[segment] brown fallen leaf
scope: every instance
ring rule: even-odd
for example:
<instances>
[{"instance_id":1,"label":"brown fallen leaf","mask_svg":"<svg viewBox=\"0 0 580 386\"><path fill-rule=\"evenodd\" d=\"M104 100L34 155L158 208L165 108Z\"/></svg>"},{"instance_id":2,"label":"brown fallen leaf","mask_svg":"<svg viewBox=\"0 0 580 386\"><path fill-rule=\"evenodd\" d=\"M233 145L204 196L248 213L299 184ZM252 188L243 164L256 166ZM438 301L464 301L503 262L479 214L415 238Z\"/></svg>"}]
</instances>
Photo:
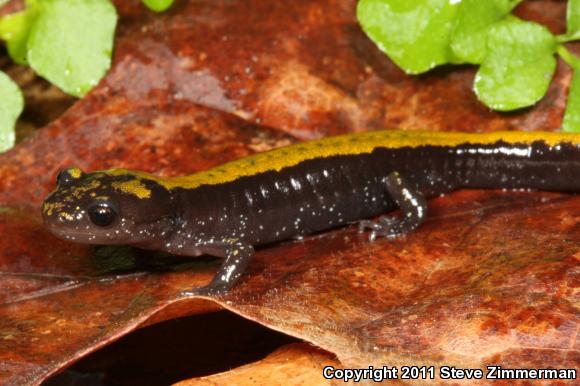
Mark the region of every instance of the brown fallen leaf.
<instances>
[{"instance_id":1,"label":"brown fallen leaf","mask_svg":"<svg viewBox=\"0 0 580 386\"><path fill-rule=\"evenodd\" d=\"M172 319L141 328L127 335L99 350L86 356L57 375L49 379L47 386L82 384L127 385L131 384L146 385L169 385L184 379L208 376L228 371L237 367L262 360L277 349L286 345L299 342L297 339L267 328L228 311L222 311ZM330 358L334 357L327 353Z\"/></svg>"},{"instance_id":2,"label":"brown fallen leaf","mask_svg":"<svg viewBox=\"0 0 580 386\"><path fill-rule=\"evenodd\" d=\"M553 129L559 127L570 73L561 65L548 94L537 107L507 115L490 112L477 102L471 91L473 69L442 70L419 77L405 77L364 36L354 20L354 1L178 1L166 15L150 14L135 0L117 3L121 16L113 68L100 85L61 117L0 158L0 366L0 384L33 385L139 327L182 316L208 312L223 307L270 328L295 336L333 353L344 367L423 365L486 366L578 367L578 299L576 294L580 245L580 200L577 196L549 193L462 191L431 201L428 223L404 239L371 243L351 227L261 249L241 283L226 296L214 299L177 299L179 292L207 282L217 266L208 259L183 260L128 248L89 248L56 240L41 226L38 205L53 185L57 169L73 164L89 170L122 166L167 175L186 174L255 152L326 134L394 126L440 130ZM526 1L518 12L536 17L558 15L557 29L563 25L563 2Z\"/></svg>"},{"instance_id":3,"label":"brown fallen leaf","mask_svg":"<svg viewBox=\"0 0 580 386\"><path fill-rule=\"evenodd\" d=\"M334 384L329 380L323 378L321 370L324 366L341 367L337 360L327 353L306 344L292 344L281 348L262 360L224 373L183 381L175 384L175 386L193 386L242 385L263 385L280 386L284 385L307 386L321 386Z\"/></svg>"}]
</instances>

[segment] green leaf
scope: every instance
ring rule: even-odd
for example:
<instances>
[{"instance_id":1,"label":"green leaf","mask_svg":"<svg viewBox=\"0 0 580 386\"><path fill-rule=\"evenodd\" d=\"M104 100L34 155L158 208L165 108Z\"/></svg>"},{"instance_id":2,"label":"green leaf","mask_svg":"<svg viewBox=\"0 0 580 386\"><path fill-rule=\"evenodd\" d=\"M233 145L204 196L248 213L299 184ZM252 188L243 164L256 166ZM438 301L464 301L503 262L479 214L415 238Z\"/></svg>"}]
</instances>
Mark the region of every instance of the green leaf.
<instances>
[{"instance_id":1,"label":"green leaf","mask_svg":"<svg viewBox=\"0 0 580 386\"><path fill-rule=\"evenodd\" d=\"M571 132L580 133L580 66L574 70L573 78L569 90L566 109L564 116L562 128L564 132Z\"/></svg>"},{"instance_id":2,"label":"green leaf","mask_svg":"<svg viewBox=\"0 0 580 386\"><path fill-rule=\"evenodd\" d=\"M543 97L548 87L556 65L554 54L556 47L555 37L544 27L535 23L522 21L514 17L510 17L505 20L497 23L489 31L487 43L488 52L475 78L475 92L480 100L492 109L506 111L530 106Z\"/></svg>"},{"instance_id":3,"label":"green leaf","mask_svg":"<svg viewBox=\"0 0 580 386\"><path fill-rule=\"evenodd\" d=\"M460 5L456 23L451 39L451 47L455 55L465 62L479 64L484 60L487 49L486 45L488 32L491 26L498 21L504 18L518 1L508 0L463 0Z\"/></svg>"},{"instance_id":4,"label":"green leaf","mask_svg":"<svg viewBox=\"0 0 580 386\"><path fill-rule=\"evenodd\" d=\"M0 152L5 151L13 146L15 142L15 135L14 126L17 119L23 110L24 102L22 94L18 86L4 73L0 71L0 100L2 101L0 104Z\"/></svg>"},{"instance_id":5,"label":"green leaf","mask_svg":"<svg viewBox=\"0 0 580 386\"><path fill-rule=\"evenodd\" d=\"M580 0L568 0L567 7L567 35L573 36L580 34Z\"/></svg>"},{"instance_id":6,"label":"green leaf","mask_svg":"<svg viewBox=\"0 0 580 386\"><path fill-rule=\"evenodd\" d=\"M9 55L16 62L23 65L27 64L27 42L32 24L33 24L36 18L38 9L36 0L34 1L28 1L28 7L24 11L7 15L1 18L0 19L0 38L6 41Z\"/></svg>"},{"instance_id":7,"label":"green leaf","mask_svg":"<svg viewBox=\"0 0 580 386\"><path fill-rule=\"evenodd\" d=\"M434 67L454 60L449 44L450 33L454 25L459 2L454 0L359 0L357 7L357 17L364 31L382 51L386 53L398 66L408 73L414 74L423 73Z\"/></svg>"},{"instance_id":8,"label":"green leaf","mask_svg":"<svg viewBox=\"0 0 580 386\"><path fill-rule=\"evenodd\" d=\"M28 42L28 58L30 65L35 71L66 92L79 97L87 93L102 77L110 67L114 34L117 18L116 10L109 0L42 0L39 4L39 14L31 30Z\"/></svg>"},{"instance_id":9,"label":"green leaf","mask_svg":"<svg viewBox=\"0 0 580 386\"><path fill-rule=\"evenodd\" d=\"M162 12L168 9L173 4L174 0L143 0L143 3L151 10L157 12Z\"/></svg>"}]
</instances>

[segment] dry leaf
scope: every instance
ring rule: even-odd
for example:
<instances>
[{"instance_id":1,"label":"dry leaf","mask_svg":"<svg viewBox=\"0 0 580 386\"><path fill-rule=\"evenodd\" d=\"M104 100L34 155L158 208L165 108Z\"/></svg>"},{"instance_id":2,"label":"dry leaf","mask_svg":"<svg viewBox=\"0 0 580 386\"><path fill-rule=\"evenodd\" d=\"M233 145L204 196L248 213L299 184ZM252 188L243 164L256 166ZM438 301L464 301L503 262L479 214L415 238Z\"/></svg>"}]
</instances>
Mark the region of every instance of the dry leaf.
<instances>
[{"instance_id":1,"label":"dry leaf","mask_svg":"<svg viewBox=\"0 0 580 386\"><path fill-rule=\"evenodd\" d=\"M333 353L344 367L424 365L444 364L476 368L494 363L507 367L578 367L578 260L580 256L580 198L569 194L463 191L430 201L430 218L419 230L400 240L371 242L353 226L259 249L246 277L226 296L209 300L176 298L180 291L208 282L218 265L211 259L179 259L129 248L90 248L60 241L49 235L40 222L39 204L53 186L57 169L74 164L88 170L116 167L139 169L166 175L187 174L256 152L322 135L389 127L442 130L556 129L560 124L570 72L561 65L547 96L533 109L506 115L494 113L481 106L471 91L472 69L442 69L421 77L406 77L365 38L354 20L354 1L306 0L279 2L253 0L178 2L166 14L150 14L137 1L117 2L121 17L113 68L97 88L58 119L0 158L0 384L33 385L137 328L164 320L225 308L268 327L304 340ZM534 2L518 12L539 16L557 14L563 26L564 2ZM296 357L294 366L313 372L313 364ZM257 367L234 370L238 376Z\"/></svg>"}]
</instances>

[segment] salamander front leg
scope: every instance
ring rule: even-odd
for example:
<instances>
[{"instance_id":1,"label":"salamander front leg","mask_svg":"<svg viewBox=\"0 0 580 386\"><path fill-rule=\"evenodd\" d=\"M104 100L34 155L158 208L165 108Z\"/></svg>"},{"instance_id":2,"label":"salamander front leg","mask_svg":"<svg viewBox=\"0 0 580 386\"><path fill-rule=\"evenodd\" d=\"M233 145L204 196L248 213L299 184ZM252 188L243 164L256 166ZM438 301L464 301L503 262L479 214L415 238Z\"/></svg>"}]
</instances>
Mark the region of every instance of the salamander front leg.
<instances>
[{"instance_id":1,"label":"salamander front leg","mask_svg":"<svg viewBox=\"0 0 580 386\"><path fill-rule=\"evenodd\" d=\"M401 210L402 216L399 218L391 216L382 216L376 221L364 220L359 223L359 231L371 230L369 238L372 241L378 237L395 238L404 235L418 227L423 221L427 212L427 207L426 200L420 191L414 186L407 181L397 172L393 172L385 178L386 187L389 194Z\"/></svg>"},{"instance_id":2,"label":"salamander front leg","mask_svg":"<svg viewBox=\"0 0 580 386\"><path fill-rule=\"evenodd\" d=\"M251 245L236 241L231 243L219 244L213 244L201 248L204 253L214 256L224 257L224 260L210 284L202 287L196 288L191 291L186 291L182 292L182 296L204 295L212 295L224 293L235 284L245 271L254 254L254 250Z\"/></svg>"}]
</instances>

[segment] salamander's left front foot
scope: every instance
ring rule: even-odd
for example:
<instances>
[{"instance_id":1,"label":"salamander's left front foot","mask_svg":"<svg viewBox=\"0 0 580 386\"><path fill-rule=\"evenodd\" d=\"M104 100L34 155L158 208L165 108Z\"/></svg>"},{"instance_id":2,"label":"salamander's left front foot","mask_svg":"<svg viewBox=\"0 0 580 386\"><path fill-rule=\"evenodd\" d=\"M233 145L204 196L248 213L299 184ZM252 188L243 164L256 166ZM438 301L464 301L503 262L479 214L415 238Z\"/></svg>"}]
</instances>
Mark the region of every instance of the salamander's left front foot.
<instances>
[{"instance_id":1,"label":"salamander's left front foot","mask_svg":"<svg viewBox=\"0 0 580 386\"><path fill-rule=\"evenodd\" d=\"M382 216L376 221L364 220L359 223L359 231L371 230L369 238L372 242L378 237L396 238L404 235L417 228L423 221L427 212L427 207L426 200L419 190L403 178L402 178L398 172L394 172L385 177L385 182L388 193L399 207L402 213L400 218L389 216Z\"/></svg>"}]
</instances>

